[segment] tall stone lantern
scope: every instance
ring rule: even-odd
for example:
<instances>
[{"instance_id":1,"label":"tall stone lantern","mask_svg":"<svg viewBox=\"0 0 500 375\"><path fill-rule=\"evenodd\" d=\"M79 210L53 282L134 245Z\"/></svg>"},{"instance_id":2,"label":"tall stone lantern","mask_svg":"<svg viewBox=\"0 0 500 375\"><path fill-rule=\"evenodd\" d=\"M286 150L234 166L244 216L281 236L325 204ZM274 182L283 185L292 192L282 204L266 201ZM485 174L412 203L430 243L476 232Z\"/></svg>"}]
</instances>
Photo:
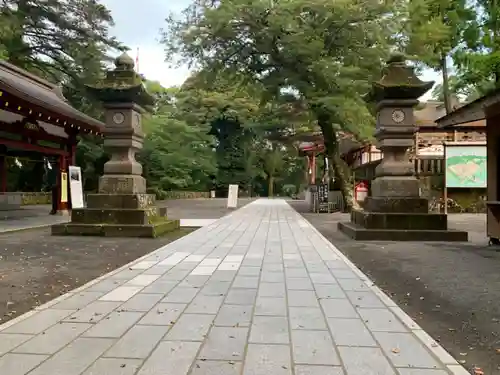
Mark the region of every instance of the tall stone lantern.
<instances>
[{"instance_id":1,"label":"tall stone lantern","mask_svg":"<svg viewBox=\"0 0 500 375\"><path fill-rule=\"evenodd\" d=\"M351 213L351 221L339 223L339 229L356 240L434 241L467 241L467 232L447 230L447 215L439 213L429 213L428 199L421 197L419 183L415 173L414 165L409 156L408 151L414 144L416 128L414 113L414 107L419 103L418 98L432 88L434 82L423 82L415 75L413 67L407 65L403 55L394 55L388 62L381 79L374 83L369 100L377 102L376 127L375 136L378 148L382 151L383 157L375 172L375 178L371 184L371 195L365 199L364 209L353 209Z\"/></svg>"},{"instance_id":2,"label":"tall stone lantern","mask_svg":"<svg viewBox=\"0 0 500 375\"><path fill-rule=\"evenodd\" d=\"M70 223L51 226L53 235L80 235L143 237L154 237L179 227L179 220L168 220L166 216L166 207L159 208L155 206L155 194L146 194L146 181L142 174L142 165L136 160L135 155L143 146L144 135L142 131L141 118L145 108L154 104L154 98L147 93L142 79L134 70L134 60L125 53L115 59L115 69L107 72L106 77L95 85L88 87L89 92L103 103L105 112L104 146L111 158L104 166L104 175L100 177L98 194L87 195L87 207L82 209L73 209Z\"/></svg>"}]
</instances>

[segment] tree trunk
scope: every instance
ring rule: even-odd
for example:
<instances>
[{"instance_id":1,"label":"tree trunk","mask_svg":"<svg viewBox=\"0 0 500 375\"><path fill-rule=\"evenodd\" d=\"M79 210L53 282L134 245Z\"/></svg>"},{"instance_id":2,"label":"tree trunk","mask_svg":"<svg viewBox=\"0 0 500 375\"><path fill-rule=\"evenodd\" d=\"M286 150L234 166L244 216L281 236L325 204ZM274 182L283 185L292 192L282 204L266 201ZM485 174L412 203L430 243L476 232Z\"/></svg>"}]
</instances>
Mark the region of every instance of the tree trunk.
<instances>
[{"instance_id":1,"label":"tree trunk","mask_svg":"<svg viewBox=\"0 0 500 375\"><path fill-rule=\"evenodd\" d=\"M268 179L268 197L273 197L274 195L274 178L273 176L269 176Z\"/></svg>"},{"instance_id":2,"label":"tree trunk","mask_svg":"<svg viewBox=\"0 0 500 375\"><path fill-rule=\"evenodd\" d=\"M446 114L448 114L452 112L451 99L449 83L448 69L447 64L446 58L446 54L442 57L441 62L442 73L443 83L443 90L444 104L446 112Z\"/></svg>"},{"instance_id":3,"label":"tree trunk","mask_svg":"<svg viewBox=\"0 0 500 375\"><path fill-rule=\"evenodd\" d=\"M353 205L353 198L351 189L350 178L345 174L340 161L338 139L328 115L324 114L317 114L317 119L323 135L326 155L329 161L329 167L335 180L335 183L342 193L343 197L345 211L350 211Z\"/></svg>"}]
</instances>

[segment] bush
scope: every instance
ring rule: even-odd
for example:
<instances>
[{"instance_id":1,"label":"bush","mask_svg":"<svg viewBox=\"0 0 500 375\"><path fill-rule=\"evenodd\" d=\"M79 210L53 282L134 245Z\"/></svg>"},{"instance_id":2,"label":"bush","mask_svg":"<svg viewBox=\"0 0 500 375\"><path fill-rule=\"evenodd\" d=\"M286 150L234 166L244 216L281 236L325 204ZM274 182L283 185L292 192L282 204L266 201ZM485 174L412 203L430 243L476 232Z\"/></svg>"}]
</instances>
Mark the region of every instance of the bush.
<instances>
[{"instance_id":1,"label":"bush","mask_svg":"<svg viewBox=\"0 0 500 375\"><path fill-rule=\"evenodd\" d=\"M283 186L282 190L283 194L284 194L291 197L295 196L297 191L296 186L291 184L287 184Z\"/></svg>"}]
</instances>

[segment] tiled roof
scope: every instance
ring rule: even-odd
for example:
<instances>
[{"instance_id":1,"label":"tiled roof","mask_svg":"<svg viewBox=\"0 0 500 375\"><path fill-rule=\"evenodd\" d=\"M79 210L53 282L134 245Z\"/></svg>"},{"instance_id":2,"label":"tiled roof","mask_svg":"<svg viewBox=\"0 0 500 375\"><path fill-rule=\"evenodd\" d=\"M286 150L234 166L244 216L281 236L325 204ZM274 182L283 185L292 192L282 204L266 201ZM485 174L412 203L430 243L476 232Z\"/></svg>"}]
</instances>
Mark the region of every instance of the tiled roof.
<instances>
[{"instance_id":1,"label":"tiled roof","mask_svg":"<svg viewBox=\"0 0 500 375\"><path fill-rule=\"evenodd\" d=\"M46 109L56 114L64 116L76 122L81 126L101 133L105 124L91 117L86 115L72 107L63 96L59 87L28 72L4 61L0 61L0 89L24 100L32 104Z\"/></svg>"}]
</instances>

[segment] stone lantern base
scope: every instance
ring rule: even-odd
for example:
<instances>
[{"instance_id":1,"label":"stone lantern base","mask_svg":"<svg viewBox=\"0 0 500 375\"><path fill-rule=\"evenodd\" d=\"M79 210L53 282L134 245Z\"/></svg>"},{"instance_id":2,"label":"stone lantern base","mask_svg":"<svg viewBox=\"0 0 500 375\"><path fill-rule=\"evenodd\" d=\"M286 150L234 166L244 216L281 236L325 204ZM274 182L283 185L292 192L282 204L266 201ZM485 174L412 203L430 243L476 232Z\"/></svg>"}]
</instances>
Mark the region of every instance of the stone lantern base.
<instances>
[{"instance_id":1,"label":"stone lantern base","mask_svg":"<svg viewBox=\"0 0 500 375\"><path fill-rule=\"evenodd\" d=\"M423 198L378 198L367 197L364 209L355 209L351 211L351 222L338 222L338 229L355 240L368 241L468 241L468 232L448 229L447 214L428 213L428 200Z\"/></svg>"},{"instance_id":2,"label":"stone lantern base","mask_svg":"<svg viewBox=\"0 0 500 375\"><path fill-rule=\"evenodd\" d=\"M52 235L77 235L119 237L157 237L179 228L180 224L179 220L169 220L166 215L167 207L155 207L155 194L88 194L87 199L87 208L77 209L72 210L70 223L52 225Z\"/></svg>"}]
</instances>

